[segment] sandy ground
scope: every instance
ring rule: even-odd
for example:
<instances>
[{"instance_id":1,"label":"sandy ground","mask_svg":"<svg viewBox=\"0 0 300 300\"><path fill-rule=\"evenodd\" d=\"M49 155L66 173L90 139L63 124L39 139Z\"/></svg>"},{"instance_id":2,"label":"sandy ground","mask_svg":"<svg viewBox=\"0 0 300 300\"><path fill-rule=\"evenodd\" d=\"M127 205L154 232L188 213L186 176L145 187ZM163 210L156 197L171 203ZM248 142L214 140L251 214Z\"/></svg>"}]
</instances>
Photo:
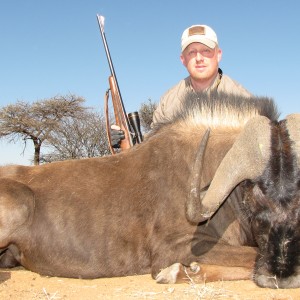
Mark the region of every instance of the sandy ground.
<instances>
[{"instance_id":1,"label":"sandy ground","mask_svg":"<svg viewBox=\"0 0 300 300\"><path fill-rule=\"evenodd\" d=\"M251 299L276 300L291 299L300 299L300 289L291 289L287 290L277 289L278 290L258 288L253 282L249 281L218 282L202 284L194 284L190 279L185 283L170 285L165 285L157 284L152 280L150 275L134 276L119 278L111 278L88 280L75 279L52 277L43 277L35 273L20 268L12 270L0 270L0 299L26 300L37 299L75 299L85 300L104 299L119 299L123 300L132 299L176 299L180 300L189 299L240 299L244 300Z\"/></svg>"}]
</instances>

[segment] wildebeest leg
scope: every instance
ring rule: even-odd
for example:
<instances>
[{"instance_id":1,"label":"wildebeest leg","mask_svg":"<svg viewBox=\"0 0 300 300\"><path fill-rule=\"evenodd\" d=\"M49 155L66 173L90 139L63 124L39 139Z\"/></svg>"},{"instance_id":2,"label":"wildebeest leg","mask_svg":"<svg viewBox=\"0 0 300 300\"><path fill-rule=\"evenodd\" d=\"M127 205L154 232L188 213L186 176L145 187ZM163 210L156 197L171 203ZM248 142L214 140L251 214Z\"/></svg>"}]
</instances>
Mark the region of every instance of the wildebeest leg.
<instances>
[{"instance_id":1,"label":"wildebeest leg","mask_svg":"<svg viewBox=\"0 0 300 300\"><path fill-rule=\"evenodd\" d=\"M29 222L34 209L34 195L32 190L24 184L7 178L1 178L0 181L0 250L10 249L2 253L1 260L4 266L14 264L12 257L18 253L16 246L11 245L12 242L16 243L18 239L18 235L24 235L24 229L27 225L25 224Z\"/></svg>"},{"instance_id":2,"label":"wildebeest leg","mask_svg":"<svg viewBox=\"0 0 300 300\"><path fill-rule=\"evenodd\" d=\"M257 253L256 248L243 246L233 246L221 244L217 244L206 253L201 254L199 257L187 254L185 258L160 271L155 277L152 272L152 275L158 283L174 283L188 280L191 279L197 282L205 282L221 280L238 280L251 279L254 265ZM191 261L190 263L186 263L187 259Z\"/></svg>"},{"instance_id":3,"label":"wildebeest leg","mask_svg":"<svg viewBox=\"0 0 300 300\"><path fill-rule=\"evenodd\" d=\"M15 258L15 254L8 248L6 249L4 249L0 254L0 268L12 268L20 265L19 261Z\"/></svg>"},{"instance_id":4,"label":"wildebeest leg","mask_svg":"<svg viewBox=\"0 0 300 300\"><path fill-rule=\"evenodd\" d=\"M253 269L244 267L232 267L212 265L193 263L188 267L185 266L179 263L175 263L169 267L162 270L155 278L157 283L166 283L170 284L177 283L192 281L196 283L200 283L216 281L221 280L248 280L252 278Z\"/></svg>"}]
</instances>

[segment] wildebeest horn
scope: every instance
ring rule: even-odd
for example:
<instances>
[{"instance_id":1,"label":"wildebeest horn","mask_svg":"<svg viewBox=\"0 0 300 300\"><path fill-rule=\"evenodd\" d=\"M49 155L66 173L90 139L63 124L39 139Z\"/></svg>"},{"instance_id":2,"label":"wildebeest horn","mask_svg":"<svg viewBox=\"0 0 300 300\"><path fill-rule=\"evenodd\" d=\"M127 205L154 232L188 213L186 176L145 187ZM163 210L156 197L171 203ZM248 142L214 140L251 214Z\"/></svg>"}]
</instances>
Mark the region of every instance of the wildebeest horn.
<instances>
[{"instance_id":1,"label":"wildebeest horn","mask_svg":"<svg viewBox=\"0 0 300 300\"><path fill-rule=\"evenodd\" d=\"M223 202L235 186L245 179L254 179L261 175L265 168L270 156L271 134L271 129L270 120L263 116L258 116L249 120L231 148L225 156L217 170L209 188L206 194L201 202L201 208L199 222L203 221L211 217L218 208Z\"/></svg>"},{"instance_id":2,"label":"wildebeest horn","mask_svg":"<svg viewBox=\"0 0 300 300\"><path fill-rule=\"evenodd\" d=\"M185 209L186 213L186 218L191 222L198 223L199 213L201 208L201 204L199 200L201 197L200 185L201 183L202 168L205 150L206 148L210 132L210 129L207 129L204 135L201 140L196 156L195 162L190 176L189 182L190 192L187 200Z\"/></svg>"},{"instance_id":3,"label":"wildebeest horn","mask_svg":"<svg viewBox=\"0 0 300 300\"><path fill-rule=\"evenodd\" d=\"M286 117L287 123L287 127L289 132L290 138L293 142L293 150L294 150L297 157L297 160L299 168L300 168L300 114L291 114Z\"/></svg>"}]
</instances>

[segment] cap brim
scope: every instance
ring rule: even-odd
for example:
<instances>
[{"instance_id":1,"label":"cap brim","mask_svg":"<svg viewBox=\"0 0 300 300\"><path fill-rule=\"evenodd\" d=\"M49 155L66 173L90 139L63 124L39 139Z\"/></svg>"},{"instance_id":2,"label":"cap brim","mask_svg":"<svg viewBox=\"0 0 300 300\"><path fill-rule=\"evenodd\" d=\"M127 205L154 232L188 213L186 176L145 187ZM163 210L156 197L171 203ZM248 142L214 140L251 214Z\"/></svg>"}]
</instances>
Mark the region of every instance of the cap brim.
<instances>
[{"instance_id":1,"label":"cap brim","mask_svg":"<svg viewBox=\"0 0 300 300\"><path fill-rule=\"evenodd\" d=\"M188 38L186 42L182 44L182 52L184 51L186 47L190 45L191 43L195 43L196 42L201 43L212 49L214 49L215 48L217 44L213 41L209 39L205 38L202 36L192 36Z\"/></svg>"}]
</instances>

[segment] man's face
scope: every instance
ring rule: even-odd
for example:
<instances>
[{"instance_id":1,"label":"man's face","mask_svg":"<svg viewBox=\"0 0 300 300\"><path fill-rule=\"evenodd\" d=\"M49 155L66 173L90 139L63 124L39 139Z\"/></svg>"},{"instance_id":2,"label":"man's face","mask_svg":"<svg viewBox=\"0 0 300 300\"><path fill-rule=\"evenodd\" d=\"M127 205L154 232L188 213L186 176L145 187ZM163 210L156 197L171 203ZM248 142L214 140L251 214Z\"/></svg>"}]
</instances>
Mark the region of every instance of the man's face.
<instances>
[{"instance_id":1,"label":"man's face","mask_svg":"<svg viewBox=\"0 0 300 300\"><path fill-rule=\"evenodd\" d=\"M203 44L199 43L192 43L184 50L180 57L183 64L187 69L193 79L197 81L201 81L212 80L216 75L218 70L218 66L222 56L222 51L217 47L212 49Z\"/></svg>"}]
</instances>

